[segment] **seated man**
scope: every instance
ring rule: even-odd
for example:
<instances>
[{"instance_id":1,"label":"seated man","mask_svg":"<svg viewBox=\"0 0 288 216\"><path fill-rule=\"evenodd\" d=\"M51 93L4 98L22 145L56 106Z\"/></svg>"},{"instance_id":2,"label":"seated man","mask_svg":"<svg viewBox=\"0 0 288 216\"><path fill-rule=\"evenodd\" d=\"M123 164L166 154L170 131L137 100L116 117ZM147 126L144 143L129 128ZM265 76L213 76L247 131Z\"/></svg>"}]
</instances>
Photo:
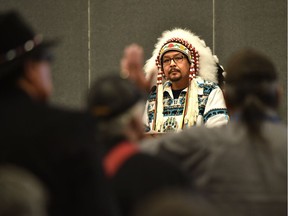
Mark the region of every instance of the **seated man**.
<instances>
[{"instance_id":1,"label":"seated man","mask_svg":"<svg viewBox=\"0 0 288 216\"><path fill-rule=\"evenodd\" d=\"M223 71L216 57L212 55L210 48L206 46L204 41L189 31L181 29L174 29L170 31L165 31L159 39L155 46L152 57L146 63L144 69L147 74L157 74L157 82L150 92L146 106L144 122L147 126L147 131L162 132L180 131L185 128L195 126L204 125L208 127L213 127L223 125L228 122L228 116L221 88L217 85L219 73ZM136 65L127 54L124 58L124 68L129 74L132 79L136 79L134 71L129 68L129 64Z\"/></svg>"}]
</instances>

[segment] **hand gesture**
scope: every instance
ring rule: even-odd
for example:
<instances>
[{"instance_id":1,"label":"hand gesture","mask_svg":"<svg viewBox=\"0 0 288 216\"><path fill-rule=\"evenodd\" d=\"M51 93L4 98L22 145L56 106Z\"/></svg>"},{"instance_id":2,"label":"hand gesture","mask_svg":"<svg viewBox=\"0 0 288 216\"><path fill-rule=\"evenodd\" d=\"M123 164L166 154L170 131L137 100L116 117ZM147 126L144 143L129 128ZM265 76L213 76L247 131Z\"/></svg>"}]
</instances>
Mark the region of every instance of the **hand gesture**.
<instances>
[{"instance_id":1,"label":"hand gesture","mask_svg":"<svg viewBox=\"0 0 288 216\"><path fill-rule=\"evenodd\" d=\"M148 79L146 79L143 69L143 48L140 46L136 44L132 44L128 46L124 49L124 51L123 56L121 60L121 72L123 77L126 77L130 79L136 83L139 87L148 92L149 92L152 79L152 76Z\"/></svg>"}]
</instances>

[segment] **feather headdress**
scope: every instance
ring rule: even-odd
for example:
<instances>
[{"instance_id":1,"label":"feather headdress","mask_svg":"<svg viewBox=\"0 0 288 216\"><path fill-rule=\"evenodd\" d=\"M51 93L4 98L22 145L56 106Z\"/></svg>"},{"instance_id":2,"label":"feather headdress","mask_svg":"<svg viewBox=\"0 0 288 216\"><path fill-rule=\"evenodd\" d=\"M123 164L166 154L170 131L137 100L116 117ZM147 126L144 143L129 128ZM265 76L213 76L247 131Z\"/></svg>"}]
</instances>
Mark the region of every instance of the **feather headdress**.
<instances>
[{"instance_id":1,"label":"feather headdress","mask_svg":"<svg viewBox=\"0 0 288 216\"><path fill-rule=\"evenodd\" d=\"M206 46L205 42L196 35L190 31L186 29L174 28L176 29L168 30L163 32L161 37L158 38L158 42L155 44L155 48L152 54L152 57L146 61L144 68L145 74L149 75L152 73L158 74L158 69L156 63L156 61L162 47L170 40L174 38L179 38L186 41L195 48L195 49L199 54L199 71L197 75L201 77L205 80L210 81L217 83L217 67L216 62L218 62L217 57L213 56L211 49L207 46Z\"/></svg>"}]
</instances>

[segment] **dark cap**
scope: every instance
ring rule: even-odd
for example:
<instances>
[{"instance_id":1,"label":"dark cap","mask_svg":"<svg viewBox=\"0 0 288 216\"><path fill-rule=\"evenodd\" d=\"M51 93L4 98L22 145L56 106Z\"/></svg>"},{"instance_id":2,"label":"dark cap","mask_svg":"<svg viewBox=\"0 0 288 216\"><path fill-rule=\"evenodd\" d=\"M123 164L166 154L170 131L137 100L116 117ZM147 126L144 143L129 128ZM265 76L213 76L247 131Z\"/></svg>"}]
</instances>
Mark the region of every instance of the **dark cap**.
<instances>
[{"instance_id":1,"label":"dark cap","mask_svg":"<svg viewBox=\"0 0 288 216\"><path fill-rule=\"evenodd\" d=\"M97 80L94 84L89 93L88 98L88 107L90 111L92 111L93 115L101 119L107 119L115 117L125 112L134 105L141 100L145 101L146 97L145 91L143 91L129 79L124 79L117 75L108 75L110 76L105 76Z\"/></svg>"},{"instance_id":2,"label":"dark cap","mask_svg":"<svg viewBox=\"0 0 288 216\"><path fill-rule=\"evenodd\" d=\"M44 41L41 34L36 34L33 30L17 12L13 11L10 11L5 13L0 13L0 27L1 31L0 38L0 79L6 76L12 70L21 63L24 59L30 55L34 54L40 55L44 55L47 48L55 44L55 41Z\"/></svg>"}]
</instances>

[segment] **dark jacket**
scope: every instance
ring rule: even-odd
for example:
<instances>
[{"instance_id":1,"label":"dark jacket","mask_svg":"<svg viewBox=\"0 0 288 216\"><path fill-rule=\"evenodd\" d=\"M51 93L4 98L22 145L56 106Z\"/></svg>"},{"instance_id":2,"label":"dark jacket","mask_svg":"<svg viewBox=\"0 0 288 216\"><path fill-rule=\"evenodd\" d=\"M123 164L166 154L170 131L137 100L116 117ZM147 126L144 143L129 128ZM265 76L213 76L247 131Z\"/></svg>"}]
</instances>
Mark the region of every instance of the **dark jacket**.
<instances>
[{"instance_id":1,"label":"dark jacket","mask_svg":"<svg viewBox=\"0 0 288 216\"><path fill-rule=\"evenodd\" d=\"M227 126L216 128L195 127L177 134L168 135L159 139L155 139L143 144L143 148L163 158L169 159L183 168L189 174L191 183L195 191L198 191L201 195L214 202L221 209L222 215L249 216L269 216L274 215L281 216L287 215L287 127L279 122L267 121L263 122L261 130L264 140L253 140L248 136L246 127L242 124L231 121Z\"/></svg>"},{"instance_id":2,"label":"dark jacket","mask_svg":"<svg viewBox=\"0 0 288 216\"><path fill-rule=\"evenodd\" d=\"M110 142L110 146L105 157L104 164L105 170L111 183L119 204L122 215L129 216L137 206L150 197L162 191L178 189L179 190L189 190L188 183L188 179L181 170L167 161L157 157L152 156L146 153L141 152L137 144L128 142L124 140L120 140L114 139L114 145ZM110 173L107 169L107 163L111 162L111 160L114 160L110 166L114 167Z\"/></svg>"},{"instance_id":3,"label":"dark jacket","mask_svg":"<svg viewBox=\"0 0 288 216\"><path fill-rule=\"evenodd\" d=\"M13 164L25 168L33 173L41 180L47 188L49 193L49 214L53 216L106 215L112 215L113 207L109 205L110 195L107 193L99 156L97 146L93 141L93 129L91 119L88 115L83 113L63 110L51 107L45 104L36 102L19 89L2 90L0 92L0 164Z\"/></svg>"}]
</instances>

